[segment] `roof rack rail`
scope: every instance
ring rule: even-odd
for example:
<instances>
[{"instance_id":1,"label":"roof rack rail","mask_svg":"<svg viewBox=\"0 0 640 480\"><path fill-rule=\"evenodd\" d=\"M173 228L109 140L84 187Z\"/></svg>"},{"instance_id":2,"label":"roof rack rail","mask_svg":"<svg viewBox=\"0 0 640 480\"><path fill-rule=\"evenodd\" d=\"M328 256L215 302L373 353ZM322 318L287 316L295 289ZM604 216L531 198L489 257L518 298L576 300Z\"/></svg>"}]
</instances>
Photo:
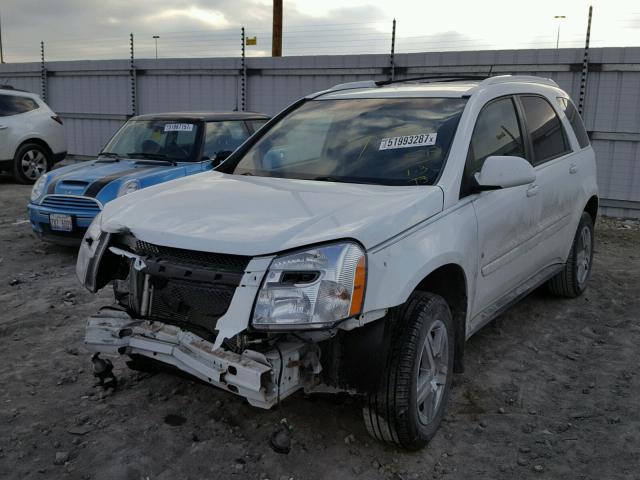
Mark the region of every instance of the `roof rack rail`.
<instances>
[{"instance_id":1,"label":"roof rack rail","mask_svg":"<svg viewBox=\"0 0 640 480\"><path fill-rule=\"evenodd\" d=\"M19 92L32 93L26 90L16 88L11 85L7 84L0 84L0 89L15 91Z\"/></svg>"},{"instance_id":2,"label":"roof rack rail","mask_svg":"<svg viewBox=\"0 0 640 480\"><path fill-rule=\"evenodd\" d=\"M492 85L494 84L514 82L522 82L543 84L558 87L560 86L553 80L549 78L535 76L529 75L499 75L486 78L486 79L481 82L480 86Z\"/></svg>"},{"instance_id":3,"label":"roof rack rail","mask_svg":"<svg viewBox=\"0 0 640 480\"><path fill-rule=\"evenodd\" d=\"M403 79L393 80L387 80L377 81L374 83L378 86L383 86L398 83L417 81L426 80L431 80L435 82L441 81L442 82L452 82L462 80L485 80L490 77L484 75L434 75L428 76L412 77Z\"/></svg>"}]
</instances>

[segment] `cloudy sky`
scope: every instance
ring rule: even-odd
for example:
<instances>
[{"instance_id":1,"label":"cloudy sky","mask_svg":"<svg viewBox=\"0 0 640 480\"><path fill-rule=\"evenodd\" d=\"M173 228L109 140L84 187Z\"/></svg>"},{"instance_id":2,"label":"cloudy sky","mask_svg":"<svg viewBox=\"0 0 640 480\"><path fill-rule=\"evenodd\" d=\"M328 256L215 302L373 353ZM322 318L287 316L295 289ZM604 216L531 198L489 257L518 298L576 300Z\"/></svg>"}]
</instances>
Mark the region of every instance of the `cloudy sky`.
<instances>
[{"instance_id":1,"label":"cloudy sky","mask_svg":"<svg viewBox=\"0 0 640 480\"><path fill-rule=\"evenodd\" d=\"M560 25L560 47L581 47L584 43L588 5L594 5L592 46L640 46L640 0L559 0L511 1L499 0L432 2L425 0L364 1L354 0L284 0L284 55L305 55L388 52L390 44L392 19L397 19L396 52L521 48L555 48L557 31ZM39 41L44 40L47 60L123 58L128 56L128 34L134 32L137 58L156 56L153 35L158 35L158 57L237 56L240 49L240 27L244 25L248 36L256 36L258 45L247 47L247 55L270 55L272 0L97 0L0 0L0 14L5 62L39 60ZM566 16L563 20L554 19L556 15Z\"/></svg>"}]
</instances>

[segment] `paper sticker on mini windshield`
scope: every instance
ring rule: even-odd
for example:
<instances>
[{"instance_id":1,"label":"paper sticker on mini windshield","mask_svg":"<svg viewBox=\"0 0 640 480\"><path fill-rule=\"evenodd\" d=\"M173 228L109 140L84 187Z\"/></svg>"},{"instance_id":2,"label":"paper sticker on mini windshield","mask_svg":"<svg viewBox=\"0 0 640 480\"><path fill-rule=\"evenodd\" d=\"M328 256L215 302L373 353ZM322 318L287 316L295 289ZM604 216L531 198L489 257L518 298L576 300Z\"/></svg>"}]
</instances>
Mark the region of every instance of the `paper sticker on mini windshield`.
<instances>
[{"instance_id":1,"label":"paper sticker on mini windshield","mask_svg":"<svg viewBox=\"0 0 640 480\"><path fill-rule=\"evenodd\" d=\"M379 150L383 150L424 146L434 145L437 137L437 133L423 133L425 134L409 135L387 138L383 138L380 144Z\"/></svg>"},{"instance_id":2,"label":"paper sticker on mini windshield","mask_svg":"<svg viewBox=\"0 0 640 480\"><path fill-rule=\"evenodd\" d=\"M164 132L179 131L186 131L190 132L192 131L194 126L193 124L185 123L176 123L174 124L165 124L164 128Z\"/></svg>"}]
</instances>

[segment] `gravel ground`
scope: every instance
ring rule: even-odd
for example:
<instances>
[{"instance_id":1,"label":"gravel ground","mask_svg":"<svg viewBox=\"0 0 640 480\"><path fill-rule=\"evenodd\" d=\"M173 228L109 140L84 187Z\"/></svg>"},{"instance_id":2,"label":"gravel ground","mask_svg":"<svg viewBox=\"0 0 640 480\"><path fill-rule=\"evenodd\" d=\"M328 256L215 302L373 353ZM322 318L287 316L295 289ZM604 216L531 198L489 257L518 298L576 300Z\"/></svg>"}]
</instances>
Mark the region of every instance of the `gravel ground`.
<instances>
[{"instance_id":1,"label":"gravel ground","mask_svg":"<svg viewBox=\"0 0 640 480\"><path fill-rule=\"evenodd\" d=\"M410 454L380 444L368 437L361 420L359 400L345 396L309 397L297 393L271 412L252 408L243 399L166 371L152 375L129 371L120 358L115 363L120 385L113 394L94 387L89 356L82 345L85 318L111 299L108 291L95 296L81 289L74 276L75 250L44 244L31 234L25 208L30 189L0 178L0 353L0 479L199 479L203 478L296 479L467 479L559 478L586 479L640 478L640 385L637 367L640 360L640 229L637 223L602 219L598 222L594 272L586 295L576 300L556 299L538 290L468 341L465 373L456 376L444 423L427 449ZM269 437L282 417L294 428L291 454L279 455L268 447Z\"/></svg>"}]
</instances>

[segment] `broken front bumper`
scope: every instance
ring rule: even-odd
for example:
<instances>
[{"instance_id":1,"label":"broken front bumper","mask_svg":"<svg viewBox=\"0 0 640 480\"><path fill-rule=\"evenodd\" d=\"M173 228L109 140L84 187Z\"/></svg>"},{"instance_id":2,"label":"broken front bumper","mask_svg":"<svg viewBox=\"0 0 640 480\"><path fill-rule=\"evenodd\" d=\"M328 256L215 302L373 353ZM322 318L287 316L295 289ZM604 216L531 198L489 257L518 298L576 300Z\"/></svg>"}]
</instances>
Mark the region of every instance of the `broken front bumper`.
<instances>
[{"instance_id":1,"label":"broken front bumper","mask_svg":"<svg viewBox=\"0 0 640 480\"><path fill-rule=\"evenodd\" d=\"M251 405L263 408L270 408L278 401L304 386L304 376L301 367L304 363L306 345L302 342L278 342L277 348L263 353L251 350L245 350L239 354L219 348L215 350L213 344L192 333L172 325L133 318L125 311L110 307L105 307L88 319L85 340L87 349L108 354L143 355L173 366L206 382L246 398ZM278 393L278 380L280 384Z\"/></svg>"}]
</instances>

